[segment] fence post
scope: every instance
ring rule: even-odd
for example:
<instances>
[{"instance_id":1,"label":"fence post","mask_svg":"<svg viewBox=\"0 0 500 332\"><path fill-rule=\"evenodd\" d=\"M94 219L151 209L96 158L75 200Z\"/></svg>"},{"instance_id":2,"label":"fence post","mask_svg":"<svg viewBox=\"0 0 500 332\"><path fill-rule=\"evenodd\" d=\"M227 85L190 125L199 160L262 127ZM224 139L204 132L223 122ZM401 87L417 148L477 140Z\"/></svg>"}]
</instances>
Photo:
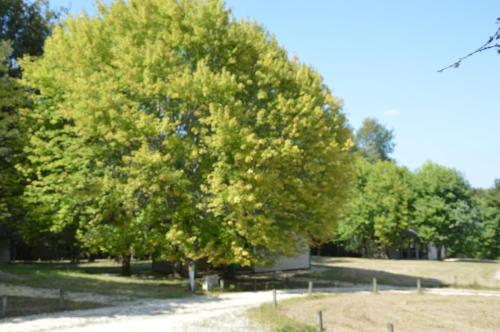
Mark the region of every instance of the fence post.
<instances>
[{"instance_id":1,"label":"fence post","mask_svg":"<svg viewBox=\"0 0 500 332\"><path fill-rule=\"evenodd\" d=\"M224 281L222 278L220 281L220 290L223 291L224 291Z\"/></svg>"},{"instance_id":2,"label":"fence post","mask_svg":"<svg viewBox=\"0 0 500 332\"><path fill-rule=\"evenodd\" d=\"M419 278L417 278L417 292L420 293L421 293L422 289L421 291L421 279Z\"/></svg>"},{"instance_id":3,"label":"fence post","mask_svg":"<svg viewBox=\"0 0 500 332\"><path fill-rule=\"evenodd\" d=\"M62 307L64 306L64 291L63 289L59 289L59 306Z\"/></svg>"},{"instance_id":4,"label":"fence post","mask_svg":"<svg viewBox=\"0 0 500 332\"><path fill-rule=\"evenodd\" d=\"M276 289L273 289L272 293L273 297L273 302L274 308L277 308L277 298Z\"/></svg>"},{"instance_id":5,"label":"fence post","mask_svg":"<svg viewBox=\"0 0 500 332\"><path fill-rule=\"evenodd\" d=\"M377 279L374 277L372 281L373 286L372 289L373 293L377 293L378 290L377 285Z\"/></svg>"},{"instance_id":6,"label":"fence post","mask_svg":"<svg viewBox=\"0 0 500 332\"><path fill-rule=\"evenodd\" d=\"M7 314L7 296L3 296L2 299L2 304L1 317L5 317Z\"/></svg>"},{"instance_id":7,"label":"fence post","mask_svg":"<svg viewBox=\"0 0 500 332\"><path fill-rule=\"evenodd\" d=\"M317 327L319 332L323 332L324 330L323 325L323 321L322 312L321 310L317 312Z\"/></svg>"},{"instance_id":8,"label":"fence post","mask_svg":"<svg viewBox=\"0 0 500 332\"><path fill-rule=\"evenodd\" d=\"M314 282L310 281L308 283L308 295L311 296L313 291L313 283Z\"/></svg>"},{"instance_id":9,"label":"fence post","mask_svg":"<svg viewBox=\"0 0 500 332\"><path fill-rule=\"evenodd\" d=\"M387 332L394 332L394 327L392 323L388 323L387 326Z\"/></svg>"}]
</instances>

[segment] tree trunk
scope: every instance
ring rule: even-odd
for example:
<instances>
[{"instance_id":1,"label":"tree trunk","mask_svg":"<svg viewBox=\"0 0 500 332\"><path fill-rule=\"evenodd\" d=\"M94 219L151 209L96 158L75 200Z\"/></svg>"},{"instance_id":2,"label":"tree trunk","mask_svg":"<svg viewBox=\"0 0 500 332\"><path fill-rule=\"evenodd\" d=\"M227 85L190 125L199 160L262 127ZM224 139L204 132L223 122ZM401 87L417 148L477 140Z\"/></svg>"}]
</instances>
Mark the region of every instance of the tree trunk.
<instances>
[{"instance_id":1,"label":"tree trunk","mask_svg":"<svg viewBox=\"0 0 500 332\"><path fill-rule=\"evenodd\" d=\"M174 277L179 278L186 276L183 270L183 266L181 261L179 260L175 260L173 263L173 273Z\"/></svg>"},{"instance_id":2,"label":"tree trunk","mask_svg":"<svg viewBox=\"0 0 500 332\"><path fill-rule=\"evenodd\" d=\"M122 256L121 269L121 275L124 276L130 276L131 274L131 255L129 254L127 254Z\"/></svg>"}]
</instances>

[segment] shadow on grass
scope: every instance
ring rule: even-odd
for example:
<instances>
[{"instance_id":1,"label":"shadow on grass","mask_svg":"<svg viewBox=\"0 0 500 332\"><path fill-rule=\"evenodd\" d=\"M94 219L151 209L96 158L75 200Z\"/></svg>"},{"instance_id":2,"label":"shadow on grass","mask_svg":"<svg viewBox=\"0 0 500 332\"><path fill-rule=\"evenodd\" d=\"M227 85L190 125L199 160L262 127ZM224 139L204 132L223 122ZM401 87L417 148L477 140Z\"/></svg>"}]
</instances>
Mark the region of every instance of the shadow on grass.
<instances>
[{"instance_id":1,"label":"shadow on grass","mask_svg":"<svg viewBox=\"0 0 500 332\"><path fill-rule=\"evenodd\" d=\"M0 265L0 282L12 285L26 286L36 288L61 289L72 292L94 293L98 294L129 297L133 299L138 298L172 298L188 296L192 293L187 291L187 284L186 280L164 277L159 277L146 274L147 263L133 267L140 272L129 277L119 276L120 266L82 266L74 264L46 263L17 263Z\"/></svg>"},{"instance_id":2,"label":"shadow on grass","mask_svg":"<svg viewBox=\"0 0 500 332\"><path fill-rule=\"evenodd\" d=\"M308 276L324 280L338 281L351 283L354 284L368 284L372 283L373 278L377 278L377 283L383 285L406 287L416 286L418 278L419 280L420 278L422 287L447 287L451 285L444 283L440 280L433 278L425 278L414 276L387 272L378 270L344 267L336 267L329 265L314 264L315 266L325 268L324 271L310 273Z\"/></svg>"}]
</instances>

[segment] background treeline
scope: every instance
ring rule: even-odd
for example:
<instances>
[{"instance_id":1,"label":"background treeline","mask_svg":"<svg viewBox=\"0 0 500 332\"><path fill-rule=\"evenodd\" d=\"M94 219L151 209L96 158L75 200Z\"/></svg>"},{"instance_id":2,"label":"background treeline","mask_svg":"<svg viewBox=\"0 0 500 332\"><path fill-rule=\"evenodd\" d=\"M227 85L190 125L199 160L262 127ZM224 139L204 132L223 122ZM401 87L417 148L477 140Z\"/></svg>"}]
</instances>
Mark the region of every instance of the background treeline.
<instances>
[{"instance_id":1,"label":"background treeline","mask_svg":"<svg viewBox=\"0 0 500 332\"><path fill-rule=\"evenodd\" d=\"M496 180L493 187L489 189L473 189L459 171L429 161L413 172L391 160L390 155L394 148L393 133L373 119L366 119L355 135L356 141L355 181L353 187L352 195L345 213L345 220L339 224L334 242L348 250L366 256L393 256L395 251L415 245L415 241L419 242L421 252L426 252L427 244L432 243L436 248L445 247L448 255L469 257L496 258L500 256L500 180Z\"/></svg>"}]
</instances>

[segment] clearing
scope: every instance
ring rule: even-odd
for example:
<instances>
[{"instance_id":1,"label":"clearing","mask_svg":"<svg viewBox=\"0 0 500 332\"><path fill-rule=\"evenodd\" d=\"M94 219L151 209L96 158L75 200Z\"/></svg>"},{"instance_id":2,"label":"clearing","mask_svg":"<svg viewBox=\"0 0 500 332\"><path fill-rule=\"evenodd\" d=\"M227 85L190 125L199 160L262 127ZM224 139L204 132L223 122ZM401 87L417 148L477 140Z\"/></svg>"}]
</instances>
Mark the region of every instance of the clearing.
<instances>
[{"instance_id":1,"label":"clearing","mask_svg":"<svg viewBox=\"0 0 500 332\"><path fill-rule=\"evenodd\" d=\"M340 281L356 284L370 284L373 277L376 277L379 284L398 286L415 286L417 278L421 278L423 287L452 287L482 289L500 289L500 261L480 261L471 262L467 261L440 261L418 260L398 260L333 257L321 257L313 256L313 272L307 275L316 279Z\"/></svg>"}]
</instances>

